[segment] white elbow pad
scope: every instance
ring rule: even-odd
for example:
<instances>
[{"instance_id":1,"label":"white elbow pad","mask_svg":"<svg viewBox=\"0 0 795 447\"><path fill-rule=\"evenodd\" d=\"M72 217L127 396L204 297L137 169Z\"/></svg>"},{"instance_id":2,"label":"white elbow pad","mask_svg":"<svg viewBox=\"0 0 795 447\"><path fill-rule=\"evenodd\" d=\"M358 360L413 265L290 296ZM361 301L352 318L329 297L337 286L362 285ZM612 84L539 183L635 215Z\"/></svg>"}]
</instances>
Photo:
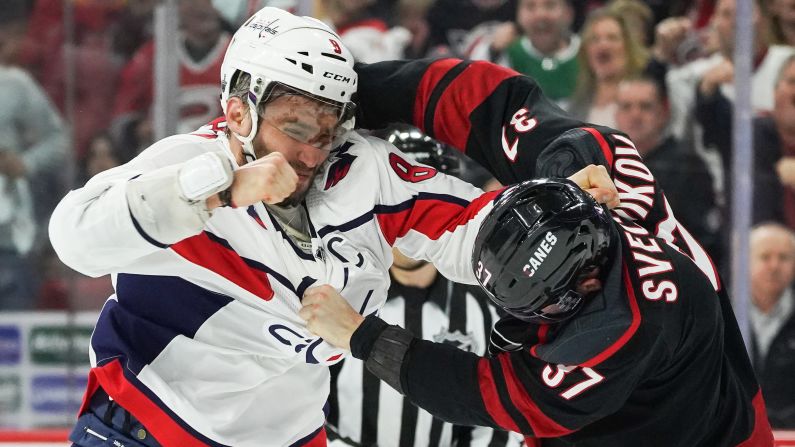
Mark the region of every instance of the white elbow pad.
<instances>
[{"instance_id":1,"label":"white elbow pad","mask_svg":"<svg viewBox=\"0 0 795 447\"><path fill-rule=\"evenodd\" d=\"M158 245L169 245L199 233L211 215L206 205L206 198L229 187L233 179L233 170L231 161L222 153L205 153L179 165L168 166L142 175L129 181L127 187L126 195L131 215L142 237Z\"/></svg>"},{"instance_id":2,"label":"white elbow pad","mask_svg":"<svg viewBox=\"0 0 795 447\"><path fill-rule=\"evenodd\" d=\"M214 194L224 190L231 186L233 179L233 167L230 159L221 153L210 152L200 155L184 163L179 171L178 180L183 197L189 201L204 200Z\"/></svg>"}]
</instances>

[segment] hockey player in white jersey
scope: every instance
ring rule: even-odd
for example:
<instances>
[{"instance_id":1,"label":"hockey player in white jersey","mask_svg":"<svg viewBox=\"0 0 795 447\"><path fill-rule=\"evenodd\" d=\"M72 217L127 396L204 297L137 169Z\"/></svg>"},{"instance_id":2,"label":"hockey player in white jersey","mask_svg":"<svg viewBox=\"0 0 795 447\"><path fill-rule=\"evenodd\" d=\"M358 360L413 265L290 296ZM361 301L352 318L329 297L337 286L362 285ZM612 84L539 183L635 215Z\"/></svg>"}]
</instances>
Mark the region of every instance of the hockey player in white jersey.
<instances>
[{"instance_id":1,"label":"hockey player in white jersey","mask_svg":"<svg viewBox=\"0 0 795 447\"><path fill-rule=\"evenodd\" d=\"M309 333L298 313L306 289L325 284L343 293L364 316L377 311L386 298L392 244L414 258L431 260L451 280L474 283L468 263L475 234L496 193L486 193L411 161L386 142L351 132L352 110L350 99L358 84L352 58L337 36L320 22L266 7L246 22L234 36L223 62L221 103L226 116L192 134L169 137L152 145L131 162L100 174L62 200L51 218L50 237L56 252L67 265L88 276L112 275L115 291L103 307L91 340L89 384L80 417L69 439L77 445L250 446L325 446L324 411L329 385L328 367L347 354Z\"/></svg>"}]
</instances>

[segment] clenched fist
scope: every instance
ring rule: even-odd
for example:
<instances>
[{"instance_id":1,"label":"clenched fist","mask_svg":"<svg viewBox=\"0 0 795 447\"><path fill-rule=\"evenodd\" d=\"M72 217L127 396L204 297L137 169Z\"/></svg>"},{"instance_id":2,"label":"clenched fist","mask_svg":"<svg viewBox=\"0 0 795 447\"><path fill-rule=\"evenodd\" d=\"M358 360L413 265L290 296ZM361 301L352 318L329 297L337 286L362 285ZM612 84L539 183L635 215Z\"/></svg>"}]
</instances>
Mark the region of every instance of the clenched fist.
<instances>
[{"instance_id":1,"label":"clenched fist","mask_svg":"<svg viewBox=\"0 0 795 447\"><path fill-rule=\"evenodd\" d=\"M592 195L597 202L605 204L611 209L614 208L620 204L619 195L616 187L605 167L600 165L589 165L567 178L574 182L581 188Z\"/></svg>"},{"instance_id":2,"label":"clenched fist","mask_svg":"<svg viewBox=\"0 0 795 447\"><path fill-rule=\"evenodd\" d=\"M231 200L235 207L245 207L262 201L268 204L280 203L290 196L296 189L299 177L281 153L273 152L266 156L244 165L234 171L234 179L231 187ZM218 195L213 195L208 201L208 208L213 209L221 204Z\"/></svg>"},{"instance_id":3,"label":"clenched fist","mask_svg":"<svg viewBox=\"0 0 795 447\"><path fill-rule=\"evenodd\" d=\"M299 316L307 322L307 328L314 334L322 338L327 342L337 347L350 350L350 338L365 318L355 311L345 299L329 284L315 287L308 288L304 294L302 301L303 307L299 312Z\"/></svg>"}]
</instances>

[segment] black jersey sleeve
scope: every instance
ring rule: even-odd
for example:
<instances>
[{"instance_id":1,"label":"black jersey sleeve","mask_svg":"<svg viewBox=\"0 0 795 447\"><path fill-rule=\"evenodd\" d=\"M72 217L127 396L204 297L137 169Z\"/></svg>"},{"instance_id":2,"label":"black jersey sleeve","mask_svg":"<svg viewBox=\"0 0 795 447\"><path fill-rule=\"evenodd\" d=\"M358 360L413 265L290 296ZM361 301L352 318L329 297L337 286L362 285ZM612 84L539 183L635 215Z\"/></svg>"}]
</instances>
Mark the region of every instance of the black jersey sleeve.
<instances>
[{"instance_id":1,"label":"black jersey sleeve","mask_svg":"<svg viewBox=\"0 0 795 447\"><path fill-rule=\"evenodd\" d=\"M398 121L413 124L431 136L452 146L465 153L487 169L504 185L539 177L565 177L590 164L600 164L607 168L617 185L621 202L618 211L622 216L634 220L654 234L679 247L698 264L717 290L721 287L718 275L708 254L692 236L676 219L652 173L642 160L631 140L625 135L613 129L590 125L574 119L544 96L535 81L512 70L486 61L464 61L457 59L431 59L356 65L359 76L359 121L362 126L376 128Z\"/></svg>"},{"instance_id":2,"label":"black jersey sleeve","mask_svg":"<svg viewBox=\"0 0 795 447\"><path fill-rule=\"evenodd\" d=\"M501 183L508 184L536 177L535 167L538 154L563 132L583 124L573 119L544 96L535 81L510 69L484 61L464 61L457 59L426 60L394 61L355 66L359 75L358 102L360 110L356 117L362 127L378 128L397 121L413 124L429 135L462 151L488 169Z\"/></svg>"},{"instance_id":3,"label":"black jersey sleeve","mask_svg":"<svg viewBox=\"0 0 795 447\"><path fill-rule=\"evenodd\" d=\"M664 361L656 345L663 341L646 337L640 332L633 336L633 342L623 347L608 360L592 367L555 365L536 358L527 350L504 352L492 357L481 357L446 344L413 339L399 362L399 367L377 354L368 354L368 346L376 343L386 324L370 317L370 326L379 328L367 334L357 331L351 341L352 351L357 358L368 358L368 369L387 383L395 383L389 376L399 369L399 390L415 404L441 419L454 424L486 426L515 432L534 437L558 437L568 435L620 409L654 362ZM377 356L382 367L371 369L370 362ZM385 376L378 372L392 371ZM402 329L392 326L393 331Z\"/></svg>"},{"instance_id":4,"label":"black jersey sleeve","mask_svg":"<svg viewBox=\"0 0 795 447\"><path fill-rule=\"evenodd\" d=\"M526 350L501 353L493 357L480 357L445 345L422 340L414 340L403 364L401 381L404 393L412 402L448 422L464 425L482 425L520 433L534 437L558 437L568 435L620 409L657 356L650 353L659 351L652 347L646 352L633 352L630 346L613 359L592 368L549 364L533 356Z\"/></svg>"}]
</instances>

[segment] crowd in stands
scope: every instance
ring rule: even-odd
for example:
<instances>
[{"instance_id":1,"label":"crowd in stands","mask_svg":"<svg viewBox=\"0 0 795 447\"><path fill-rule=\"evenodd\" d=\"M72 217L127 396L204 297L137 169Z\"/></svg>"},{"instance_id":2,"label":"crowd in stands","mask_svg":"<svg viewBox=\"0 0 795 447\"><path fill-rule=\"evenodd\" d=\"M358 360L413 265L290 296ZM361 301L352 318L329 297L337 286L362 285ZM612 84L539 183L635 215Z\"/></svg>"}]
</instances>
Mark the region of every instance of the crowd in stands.
<instances>
[{"instance_id":1,"label":"crowd in stands","mask_svg":"<svg viewBox=\"0 0 795 447\"><path fill-rule=\"evenodd\" d=\"M629 134L666 193L671 207L726 273L730 257L726 233L730 225L735 12L735 0L315 0L315 14L335 29L359 61L448 56L490 60L532 77L558 105L586 122L614 127ZM153 142L153 16L156 0L5 0L0 14L0 310L61 309L98 309L112 290L108 278L90 279L69 271L55 258L46 236L48 215L64 193L97 173L126 162ZM795 322L792 287L795 276L795 28L795 0L753 0L754 43L752 85L754 148L754 190L751 258L753 358L763 384L783 400L767 398L773 426L795 428L795 382L786 379L795 364ZM180 26L176 58L179 62L178 132L191 131L221 114L218 98L220 64L232 32L252 13L266 4L294 10L298 0L178 0Z\"/></svg>"}]
</instances>

